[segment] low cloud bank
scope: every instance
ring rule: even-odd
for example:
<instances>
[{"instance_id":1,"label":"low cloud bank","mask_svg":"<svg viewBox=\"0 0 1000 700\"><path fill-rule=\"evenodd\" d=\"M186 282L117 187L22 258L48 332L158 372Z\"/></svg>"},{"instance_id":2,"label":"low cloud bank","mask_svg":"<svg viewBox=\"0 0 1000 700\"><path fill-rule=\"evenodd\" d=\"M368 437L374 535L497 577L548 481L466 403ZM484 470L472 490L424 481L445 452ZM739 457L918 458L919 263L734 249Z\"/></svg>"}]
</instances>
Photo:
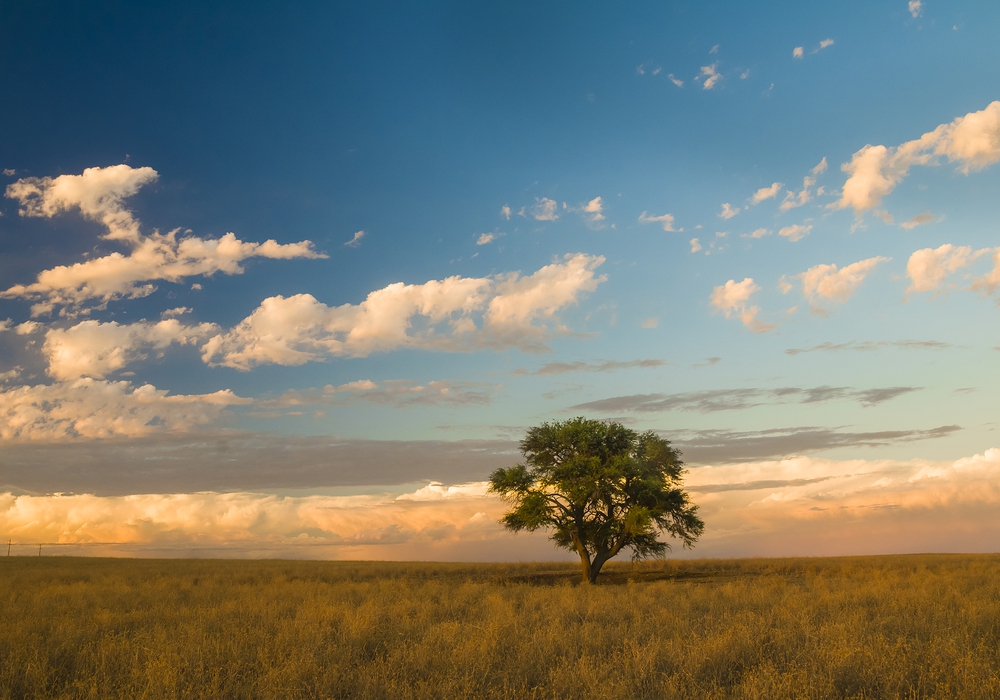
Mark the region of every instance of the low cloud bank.
<instances>
[{"instance_id":1,"label":"low cloud bank","mask_svg":"<svg viewBox=\"0 0 1000 700\"><path fill-rule=\"evenodd\" d=\"M318 558L549 559L561 556L540 536L513 536L496 524L505 506L487 493L485 481L448 484L434 482L394 494L288 496L247 491L126 495L122 496L0 494L0 525L17 543L42 542L65 551L178 556L177 552L235 556L281 555ZM803 456L777 460L691 468L685 481L707 524L706 535L689 556L818 555L933 551L994 551L1000 544L1000 448L949 462L874 460L832 460Z\"/></svg>"}]
</instances>

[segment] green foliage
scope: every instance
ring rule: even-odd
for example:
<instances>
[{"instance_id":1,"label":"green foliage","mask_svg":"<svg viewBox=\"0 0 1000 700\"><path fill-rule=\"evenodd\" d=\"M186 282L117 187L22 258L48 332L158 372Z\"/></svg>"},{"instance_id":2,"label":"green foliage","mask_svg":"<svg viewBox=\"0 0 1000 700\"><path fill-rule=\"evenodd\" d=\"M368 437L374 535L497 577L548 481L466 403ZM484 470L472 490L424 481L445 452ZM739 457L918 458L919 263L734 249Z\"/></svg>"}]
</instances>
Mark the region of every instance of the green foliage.
<instances>
[{"instance_id":1,"label":"green foliage","mask_svg":"<svg viewBox=\"0 0 1000 700\"><path fill-rule=\"evenodd\" d=\"M429 700L438 698L648 700L665 698L794 700L949 698L992 700L1000 695L1000 555L921 555L824 559L676 560L607 564L602 586L577 586L577 567L566 564L464 564L357 562L104 560L54 557L0 557L0 698L39 700L53 698L188 698L282 700L314 698Z\"/></svg>"},{"instance_id":2,"label":"green foliage","mask_svg":"<svg viewBox=\"0 0 1000 700\"><path fill-rule=\"evenodd\" d=\"M506 469L497 469L490 477L490 489L513 506L501 521L510 531L553 529L553 542L580 555L584 581L594 583L604 564L625 548L630 548L634 561L663 555L671 546L659 539L662 532L679 539L684 547L691 547L705 529L686 493L680 488L684 469L678 452L652 431L639 434L620 423L576 418L561 422L547 423L529 429L520 446L525 463Z\"/></svg>"}]
</instances>

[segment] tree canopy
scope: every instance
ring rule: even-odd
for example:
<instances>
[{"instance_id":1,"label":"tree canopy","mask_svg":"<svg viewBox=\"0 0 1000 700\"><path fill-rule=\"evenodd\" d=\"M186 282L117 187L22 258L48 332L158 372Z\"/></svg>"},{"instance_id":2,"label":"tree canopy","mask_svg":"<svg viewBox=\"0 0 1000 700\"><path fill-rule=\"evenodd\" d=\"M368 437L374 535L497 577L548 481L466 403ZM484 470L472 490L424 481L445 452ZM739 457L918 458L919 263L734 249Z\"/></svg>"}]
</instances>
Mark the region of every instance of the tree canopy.
<instances>
[{"instance_id":1,"label":"tree canopy","mask_svg":"<svg viewBox=\"0 0 1000 700\"><path fill-rule=\"evenodd\" d=\"M698 508L680 487L684 471L679 452L652 431L639 433L620 424L577 417L566 421L546 423L530 428L519 445L524 462L513 467L497 469L490 477L490 490L512 506L501 521L512 532L552 528L551 539L558 545L580 555L584 583L594 583L603 565L627 547L635 560L663 556L671 546L658 538L663 533L679 539L685 548L691 547L704 530L704 523L697 515Z\"/></svg>"}]
</instances>

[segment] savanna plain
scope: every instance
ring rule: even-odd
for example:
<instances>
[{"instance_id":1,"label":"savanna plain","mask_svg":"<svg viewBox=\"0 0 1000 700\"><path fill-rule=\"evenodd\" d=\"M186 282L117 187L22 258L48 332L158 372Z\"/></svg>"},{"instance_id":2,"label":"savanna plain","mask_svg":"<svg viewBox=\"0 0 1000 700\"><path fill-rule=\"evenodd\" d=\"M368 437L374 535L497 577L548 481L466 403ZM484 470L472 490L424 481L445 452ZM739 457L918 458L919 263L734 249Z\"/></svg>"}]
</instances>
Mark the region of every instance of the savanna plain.
<instances>
[{"instance_id":1,"label":"savanna plain","mask_svg":"<svg viewBox=\"0 0 1000 700\"><path fill-rule=\"evenodd\" d=\"M0 698L23 698L995 698L1000 697L1000 555L917 555L884 557L665 561L609 564L596 586L578 585L578 567L568 564L473 564L125 559L18 557L0 558Z\"/></svg>"}]
</instances>

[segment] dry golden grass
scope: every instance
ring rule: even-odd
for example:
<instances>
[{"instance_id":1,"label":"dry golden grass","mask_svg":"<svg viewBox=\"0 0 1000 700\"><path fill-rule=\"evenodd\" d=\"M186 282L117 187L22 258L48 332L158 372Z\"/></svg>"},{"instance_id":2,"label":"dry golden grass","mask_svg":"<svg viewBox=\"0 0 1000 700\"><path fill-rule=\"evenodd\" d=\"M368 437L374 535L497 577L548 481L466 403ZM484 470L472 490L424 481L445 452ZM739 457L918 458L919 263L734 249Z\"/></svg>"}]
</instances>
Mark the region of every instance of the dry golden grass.
<instances>
[{"instance_id":1,"label":"dry golden grass","mask_svg":"<svg viewBox=\"0 0 1000 700\"><path fill-rule=\"evenodd\" d=\"M569 565L476 565L256 561L179 561L17 557L0 560L0 698L442 698L827 698L1000 698L1000 556L922 556L870 558L672 561L641 565L612 564L598 587L576 586L577 569Z\"/></svg>"}]
</instances>

